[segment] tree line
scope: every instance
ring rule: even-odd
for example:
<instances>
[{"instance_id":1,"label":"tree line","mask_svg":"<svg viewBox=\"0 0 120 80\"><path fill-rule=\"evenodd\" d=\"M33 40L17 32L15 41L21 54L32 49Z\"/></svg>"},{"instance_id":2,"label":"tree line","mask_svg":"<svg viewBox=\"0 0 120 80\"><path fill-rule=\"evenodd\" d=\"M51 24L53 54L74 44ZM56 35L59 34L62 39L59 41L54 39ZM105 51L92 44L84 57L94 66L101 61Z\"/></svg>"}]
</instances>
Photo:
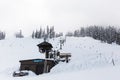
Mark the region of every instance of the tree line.
<instances>
[{"instance_id":1,"label":"tree line","mask_svg":"<svg viewBox=\"0 0 120 80\"><path fill-rule=\"evenodd\" d=\"M81 27L80 29L74 30L76 31L66 33L66 36L82 37L88 36L89 37L91 37L95 39L100 40L103 42L106 42L111 44L112 43L116 43L120 45L120 29L116 28L113 26L106 26L108 27L102 26L90 26L88 27ZM48 27L44 28L40 27L40 29L36 29L36 30L32 32L31 37L34 39L48 38L52 39L50 38L54 38L58 37L63 36L63 33L56 33L53 25L52 27L46 26ZM15 37L18 38L24 38L24 35L22 34L22 30L18 31L20 32L15 33ZM5 39L6 35L6 33L1 31L0 32L0 40Z\"/></svg>"},{"instance_id":2,"label":"tree line","mask_svg":"<svg viewBox=\"0 0 120 80\"><path fill-rule=\"evenodd\" d=\"M100 40L103 42L106 42L111 44L112 43L116 43L120 45L120 29L116 28L113 26L106 26L108 27L100 26L91 26L87 27L81 27L80 29L76 30L73 32L69 32L65 35L68 36L81 37L85 37L86 36L91 37L95 39Z\"/></svg>"},{"instance_id":3,"label":"tree line","mask_svg":"<svg viewBox=\"0 0 120 80\"><path fill-rule=\"evenodd\" d=\"M55 32L54 26L50 27L48 26L45 28L40 27L40 29L36 29L34 32L34 29L30 36L34 39L48 38L52 39L50 38L56 38L64 35L63 34L62 32L56 33L58 32ZM17 38L24 38L24 36L22 32L22 30L20 30L13 35ZM0 32L0 40L5 39L6 35L6 33L1 31Z\"/></svg>"},{"instance_id":4,"label":"tree line","mask_svg":"<svg viewBox=\"0 0 120 80\"><path fill-rule=\"evenodd\" d=\"M50 27L48 25L46 29L41 28L38 30L32 32L32 38L38 38L36 39L45 38L51 38L49 39L54 38L58 37L63 36L63 33L56 33L54 27L55 26Z\"/></svg>"}]
</instances>

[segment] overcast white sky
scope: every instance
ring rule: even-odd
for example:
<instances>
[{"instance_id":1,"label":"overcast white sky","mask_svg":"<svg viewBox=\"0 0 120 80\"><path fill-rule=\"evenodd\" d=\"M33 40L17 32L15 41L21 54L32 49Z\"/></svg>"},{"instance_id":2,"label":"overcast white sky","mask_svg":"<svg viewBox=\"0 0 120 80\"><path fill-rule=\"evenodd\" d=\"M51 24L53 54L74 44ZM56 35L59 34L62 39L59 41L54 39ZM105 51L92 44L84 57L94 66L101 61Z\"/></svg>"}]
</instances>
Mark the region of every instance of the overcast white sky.
<instances>
[{"instance_id":1,"label":"overcast white sky","mask_svg":"<svg viewBox=\"0 0 120 80\"><path fill-rule=\"evenodd\" d=\"M95 25L112 25L119 26L120 24L120 0L0 0L0 30L2 30L8 32L19 31L17 30L22 29L26 35L27 34L29 33L34 29L38 28L41 26L45 27L47 25L53 26L54 25L56 30L60 32L61 31L65 32L66 31L76 29L82 26Z\"/></svg>"}]
</instances>

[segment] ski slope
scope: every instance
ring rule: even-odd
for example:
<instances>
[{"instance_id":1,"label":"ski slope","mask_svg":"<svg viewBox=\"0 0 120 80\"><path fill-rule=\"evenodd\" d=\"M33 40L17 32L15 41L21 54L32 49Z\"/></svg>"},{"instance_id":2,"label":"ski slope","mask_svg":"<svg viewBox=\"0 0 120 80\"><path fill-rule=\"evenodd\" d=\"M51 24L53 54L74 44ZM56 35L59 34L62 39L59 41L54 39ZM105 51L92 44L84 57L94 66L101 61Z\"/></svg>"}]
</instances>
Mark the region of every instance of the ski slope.
<instances>
[{"instance_id":1,"label":"ski slope","mask_svg":"<svg viewBox=\"0 0 120 80\"><path fill-rule=\"evenodd\" d=\"M1 62L0 71L0 79L3 80L47 80L75 80L73 79L82 80L120 80L119 73L120 75L120 46L113 43L114 44L111 44L103 43L97 40L87 37L76 38L72 37L67 37L64 45L60 51L61 52L67 52L72 54L71 61L67 64L62 62L54 67L51 71L50 73L37 76L33 73L31 71L29 76L19 77L12 77L12 73L15 71L19 70L19 66L20 66L19 60L31 59L38 58L44 58L44 54L40 54L36 45L43 41L42 39L37 39L25 38L19 39L13 38L9 38L0 41L0 64ZM53 44L53 50L58 50L59 48L59 38L55 38L57 39L52 39L48 41ZM113 63L114 61L114 65Z\"/></svg>"}]
</instances>

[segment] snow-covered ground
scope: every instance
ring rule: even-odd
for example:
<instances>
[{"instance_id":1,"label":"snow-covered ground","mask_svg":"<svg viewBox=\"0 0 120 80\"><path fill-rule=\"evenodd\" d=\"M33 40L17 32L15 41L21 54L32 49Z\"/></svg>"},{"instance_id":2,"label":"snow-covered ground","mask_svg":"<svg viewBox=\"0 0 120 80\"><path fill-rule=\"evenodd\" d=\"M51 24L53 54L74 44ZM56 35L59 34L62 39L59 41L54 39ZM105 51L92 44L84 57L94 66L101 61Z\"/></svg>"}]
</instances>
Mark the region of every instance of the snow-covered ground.
<instances>
[{"instance_id":1,"label":"snow-covered ground","mask_svg":"<svg viewBox=\"0 0 120 80\"><path fill-rule=\"evenodd\" d=\"M18 70L20 65L19 60L31 59L38 58L44 58L44 55L39 53L38 48L39 47L35 46L44 40L39 39L23 38L22 39L10 38L4 40L0 40L0 64L1 62L0 71L0 79L3 80L75 80L73 79L82 80L120 80L119 73L120 75L120 46L115 44L111 44L103 43L97 40L87 37L76 38L72 37L71 38L67 37L66 42L64 45L62 50L59 51L62 52L67 52L72 54L71 61L67 64L62 62L54 67L51 71L50 73L45 74L37 76L33 73L31 71L29 76L21 77L12 77L12 74L13 72ZM55 50L59 49L59 38L50 40L48 41L53 44ZM113 61L115 65L114 67L113 65Z\"/></svg>"}]
</instances>

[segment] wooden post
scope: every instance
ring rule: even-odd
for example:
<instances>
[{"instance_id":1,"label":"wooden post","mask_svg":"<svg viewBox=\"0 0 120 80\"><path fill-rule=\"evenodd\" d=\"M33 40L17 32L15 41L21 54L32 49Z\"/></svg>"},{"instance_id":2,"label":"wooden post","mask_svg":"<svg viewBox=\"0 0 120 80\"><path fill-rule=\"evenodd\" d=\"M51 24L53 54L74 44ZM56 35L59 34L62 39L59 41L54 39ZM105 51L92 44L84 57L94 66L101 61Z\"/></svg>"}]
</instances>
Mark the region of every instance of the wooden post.
<instances>
[{"instance_id":1,"label":"wooden post","mask_svg":"<svg viewBox=\"0 0 120 80\"><path fill-rule=\"evenodd\" d=\"M66 54L66 63L68 63L68 56Z\"/></svg>"},{"instance_id":2,"label":"wooden post","mask_svg":"<svg viewBox=\"0 0 120 80\"><path fill-rule=\"evenodd\" d=\"M46 60L48 57L48 53L49 52L45 51L45 56L44 67L44 71L42 72L47 73L47 60Z\"/></svg>"},{"instance_id":3,"label":"wooden post","mask_svg":"<svg viewBox=\"0 0 120 80\"><path fill-rule=\"evenodd\" d=\"M47 73L47 60L45 58L44 65L44 73Z\"/></svg>"},{"instance_id":4,"label":"wooden post","mask_svg":"<svg viewBox=\"0 0 120 80\"><path fill-rule=\"evenodd\" d=\"M113 66L115 66L115 63L113 58L112 61Z\"/></svg>"}]
</instances>

